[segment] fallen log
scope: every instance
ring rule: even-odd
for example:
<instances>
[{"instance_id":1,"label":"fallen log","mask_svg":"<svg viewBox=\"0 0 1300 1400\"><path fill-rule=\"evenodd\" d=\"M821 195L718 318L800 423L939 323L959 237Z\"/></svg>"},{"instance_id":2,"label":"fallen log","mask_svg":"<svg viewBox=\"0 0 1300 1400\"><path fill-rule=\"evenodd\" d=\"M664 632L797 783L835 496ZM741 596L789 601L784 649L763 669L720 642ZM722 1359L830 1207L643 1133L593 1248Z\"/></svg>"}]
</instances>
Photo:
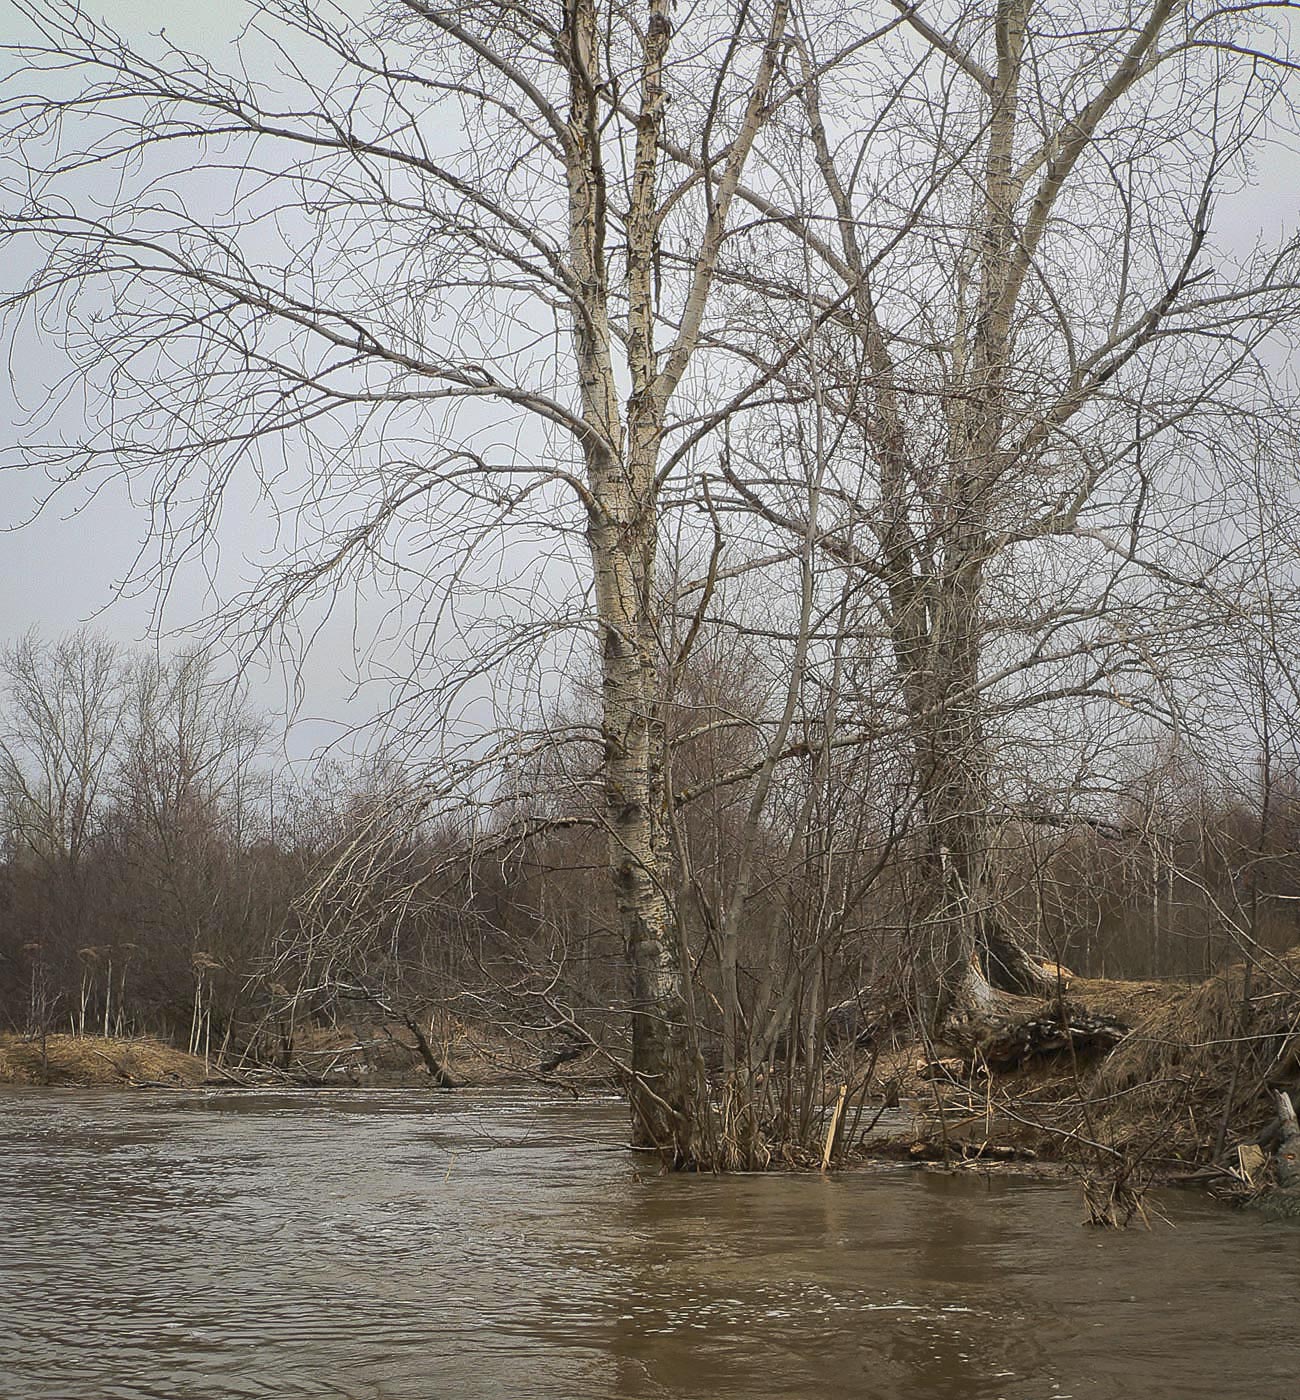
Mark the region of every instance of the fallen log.
<instances>
[{"instance_id":1,"label":"fallen log","mask_svg":"<svg viewBox=\"0 0 1300 1400\"><path fill-rule=\"evenodd\" d=\"M909 1160L921 1162L943 1161L948 1159L994 1161L1037 1161L1037 1153L1031 1148L1015 1145L990 1143L986 1141L974 1142L952 1139L945 1144L942 1140L918 1139L908 1145L906 1155Z\"/></svg>"},{"instance_id":2,"label":"fallen log","mask_svg":"<svg viewBox=\"0 0 1300 1400\"><path fill-rule=\"evenodd\" d=\"M584 1055L590 1047L585 1044L571 1043L542 1054L538 1064L538 1073L545 1075L551 1074L563 1064L570 1062Z\"/></svg>"},{"instance_id":3,"label":"fallen log","mask_svg":"<svg viewBox=\"0 0 1300 1400\"><path fill-rule=\"evenodd\" d=\"M1066 1002L1051 1002L1024 1018L1000 1024L988 1031L977 1044L978 1055L992 1069L1003 1071L1017 1068L1033 1057L1069 1051L1082 1058L1106 1054L1128 1035L1131 1027L1110 1016L1100 1015Z\"/></svg>"}]
</instances>

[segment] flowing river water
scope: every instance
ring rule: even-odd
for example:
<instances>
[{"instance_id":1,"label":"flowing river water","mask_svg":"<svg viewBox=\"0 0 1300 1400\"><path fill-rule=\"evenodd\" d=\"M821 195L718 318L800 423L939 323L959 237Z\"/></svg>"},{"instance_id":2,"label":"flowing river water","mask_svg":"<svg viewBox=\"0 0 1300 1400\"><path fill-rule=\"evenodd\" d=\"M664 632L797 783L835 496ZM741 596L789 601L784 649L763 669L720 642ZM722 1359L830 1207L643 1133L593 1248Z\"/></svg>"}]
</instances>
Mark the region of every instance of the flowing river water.
<instances>
[{"instance_id":1,"label":"flowing river water","mask_svg":"<svg viewBox=\"0 0 1300 1400\"><path fill-rule=\"evenodd\" d=\"M659 1397L663 1400L936 1400L1292 1397L1300 1368L1300 1227L1268 1223L1185 1194L1160 1197L1170 1223L1117 1235L1083 1229L1078 1191L1069 1186L886 1169L832 1177L659 1178L623 1149L624 1109L520 1097L350 1091L281 1095L0 1090L0 1400L230 1400L234 1397L481 1400Z\"/></svg>"}]
</instances>

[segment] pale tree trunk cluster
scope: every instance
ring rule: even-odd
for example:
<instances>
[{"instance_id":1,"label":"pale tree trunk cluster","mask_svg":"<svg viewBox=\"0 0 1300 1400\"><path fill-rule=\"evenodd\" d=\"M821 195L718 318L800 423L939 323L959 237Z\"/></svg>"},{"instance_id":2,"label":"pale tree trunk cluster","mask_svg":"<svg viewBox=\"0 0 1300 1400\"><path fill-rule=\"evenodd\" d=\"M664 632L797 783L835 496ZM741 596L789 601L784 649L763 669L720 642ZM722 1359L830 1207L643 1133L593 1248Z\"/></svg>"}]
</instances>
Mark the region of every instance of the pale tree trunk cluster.
<instances>
[{"instance_id":1,"label":"pale tree trunk cluster","mask_svg":"<svg viewBox=\"0 0 1300 1400\"><path fill-rule=\"evenodd\" d=\"M312 5L257 0L235 71L114 34L67 0L17 4L0 136L15 175L0 182L0 225L29 279L10 289L14 331L58 325L83 419L18 452L67 488L123 477L155 510L162 587L200 545L222 546L221 505L239 472L301 528L229 620L251 650L328 606L345 583L383 579L409 677L392 709L432 774L409 810L487 813L493 851L581 822L600 830L624 953L634 1136L674 1167L761 1164L773 1123L812 1116L813 1081L775 1103L775 1061L820 1062L863 928L887 869L912 891L899 941L927 1034L1005 991L1046 994L1054 985L1001 893L1003 831L1083 820L1142 723L1180 732L1213 709L1204 658L1292 604L1243 562L1291 507L1276 468L1299 437L1277 358L1300 319L1294 234L1270 251L1204 260L1215 196L1241 177L1264 135L1288 129L1289 35L1265 11L1150 0L1087 17L1035 0L891 8L880 16L809 0L732 4L399 0L354 21ZM554 724L555 698L580 692L558 640L580 634L594 661L590 711ZM742 653L754 693L689 698L708 661ZM449 717L487 676L500 723L466 739ZM1188 525L1191 472L1215 476L1214 508ZM729 757L694 779L689 766L714 741ZM293 251L266 246L274 222Z\"/></svg>"}]
</instances>

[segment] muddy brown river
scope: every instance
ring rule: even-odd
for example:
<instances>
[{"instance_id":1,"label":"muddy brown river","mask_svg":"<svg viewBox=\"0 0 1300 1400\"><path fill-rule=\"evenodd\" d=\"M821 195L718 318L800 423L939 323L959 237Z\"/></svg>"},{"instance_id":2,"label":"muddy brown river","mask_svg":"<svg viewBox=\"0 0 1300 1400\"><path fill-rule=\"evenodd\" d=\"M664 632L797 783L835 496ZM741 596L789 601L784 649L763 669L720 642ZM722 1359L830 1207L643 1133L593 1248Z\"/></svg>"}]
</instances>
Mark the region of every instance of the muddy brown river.
<instances>
[{"instance_id":1,"label":"muddy brown river","mask_svg":"<svg viewBox=\"0 0 1300 1400\"><path fill-rule=\"evenodd\" d=\"M657 1178L624 1151L621 1106L377 1091L282 1095L0 1091L0 1400L227 1400L232 1397L483 1400L658 1397L662 1400L903 1400L1078 1400L1119 1397L1267 1400L1293 1395L1300 1366L1300 1227L1271 1225L1178 1193L1159 1200L1172 1224L1114 1236L1082 1229L1079 1196L1072 1187L889 1170L834 1177Z\"/></svg>"}]
</instances>

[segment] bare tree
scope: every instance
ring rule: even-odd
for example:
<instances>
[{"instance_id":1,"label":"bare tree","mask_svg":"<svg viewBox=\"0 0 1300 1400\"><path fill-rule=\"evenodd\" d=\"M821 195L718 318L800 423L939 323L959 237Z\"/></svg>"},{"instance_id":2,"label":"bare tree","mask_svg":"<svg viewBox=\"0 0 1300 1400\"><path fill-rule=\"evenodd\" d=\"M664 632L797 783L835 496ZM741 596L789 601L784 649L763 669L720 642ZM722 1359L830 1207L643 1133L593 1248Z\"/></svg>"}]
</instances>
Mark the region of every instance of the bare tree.
<instances>
[{"instance_id":1,"label":"bare tree","mask_svg":"<svg viewBox=\"0 0 1300 1400\"><path fill-rule=\"evenodd\" d=\"M259 955L268 933L255 912L259 891L251 879L247 852L261 832L265 801L267 722L251 710L242 684L218 679L211 659L198 650L183 650L166 659L153 655L134 659L124 670L124 707L115 752L114 787L107 855L119 918L128 942L142 954L140 972L154 1006L168 1004L182 987L192 998L190 1049L195 1050L211 1025L215 984L222 980L223 1020L229 1017L247 966ZM179 1020L182 1007L170 1007Z\"/></svg>"},{"instance_id":2,"label":"bare tree","mask_svg":"<svg viewBox=\"0 0 1300 1400\"><path fill-rule=\"evenodd\" d=\"M1117 0L1095 16L1031 0L866 12L791 0L673 10L666 0L391 1L360 21L318 0L255 0L231 71L161 40L134 46L68 3L14 4L28 30L4 89L4 233L33 274L7 301L13 333L53 332L90 419L20 450L58 486L124 475L151 506L162 573L221 539L249 478L293 541L228 614L256 645L296 622L310 630L345 587L384 586L405 652L362 638L375 668L405 671L390 714L431 778L379 814L377 846L335 862L342 875L410 852L390 822L425 823L458 806L484 815L466 843L470 856L580 821L602 831L630 987L630 1089L636 1138L675 1165L760 1161L777 1043L810 1045L872 929L903 942L932 1025L1004 989L1048 990L1030 945L1045 923L1014 916L1048 860L1030 833L1107 820L1125 753L1157 725L1225 744L1226 655L1248 635L1290 648L1294 560L1273 557L1265 587L1253 541L1295 512L1277 466L1296 445L1287 350L1300 288L1293 235L1243 251L1214 224L1263 142L1287 125L1288 33L1269 7ZM599 671L593 713L550 724L585 645ZM701 1053L716 1010L728 1133L720 1134ZM748 692L704 695L699 677L731 645ZM889 908L863 914L891 860Z\"/></svg>"},{"instance_id":3,"label":"bare tree","mask_svg":"<svg viewBox=\"0 0 1300 1400\"><path fill-rule=\"evenodd\" d=\"M1295 445L1292 379L1284 360L1300 311L1295 230L1247 249L1212 230L1271 134L1289 128L1290 33L1266 5L1115 4L1085 18L1056 5L1001 0L995 5L901 6L893 32L866 34L856 14L818 25L808 13L786 56L797 75L802 121L788 111L790 186L811 192L801 204L771 186L741 188L740 197L769 222L770 272L755 264L732 280L740 303L804 303L794 269L815 263L827 404L850 424L826 483L817 545L857 578L857 635L887 641L895 689L883 715L875 697L862 727L894 727L909 743L928 891L914 939L933 1016L983 1000L988 981L1013 990L1048 990L1048 980L998 916L995 871L998 836L1023 818L1066 821L1103 793L1126 723L1221 728L1226 695L1209 681L1207 660L1296 599L1293 583L1264 597L1239 524L1257 509L1292 514L1281 472ZM785 539L798 540L811 525L805 506L758 453L735 453L727 476L734 497ZM794 362L781 380L796 397L813 392ZM763 336L754 355L774 366L781 348Z\"/></svg>"},{"instance_id":4,"label":"bare tree","mask_svg":"<svg viewBox=\"0 0 1300 1400\"><path fill-rule=\"evenodd\" d=\"M679 391L708 333L711 298L741 179L772 106L790 0L693 10L674 19L668 1L443 4L417 0L381 5L361 24L326 3L258 0L241 45L245 66L228 74L163 42L141 52L72 4L14 4L30 30L6 89L6 233L42 250L38 271L9 305L53 328L103 408L99 429L78 440L23 447L61 481L114 471L144 485L166 558L210 535L230 476L246 462L310 531L308 549L263 581L257 617L283 617L370 567L391 571L409 606L424 617L474 585L483 542L504 523L586 537L593 629L602 664L603 820L633 980L633 1106L638 1139L678 1163L703 1160L707 1096L689 1026L681 951L664 898L656 562L659 492L684 450L665 451ZM456 680L516 651L541 630L503 627ZM663 183L670 145L703 170Z\"/></svg>"},{"instance_id":5,"label":"bare tree","mask_svg":"<svg viewBox=\"0 0 1300 1400\"><path fill-rule=\"evenodd\" d=\"M120 660L110 643L80 631L50 644L30 633L0 657L4 686L4 731L0 738L0 782L9 834L19 852L39 862L56 862L73 879L102 817L112 773L112 757L124 703Z\"/></svg>"},{"instance_id":6,"label":"bare tree","mask_svg":"<svg viewBox=\"0 0 1300 1400\"><path fill-rule=\"evenodd\" d=\"M88 990L103 976L105 988L112 985L111 954L106 946L105 910L96 903L93 853L111 805L116 746L124 703L122 667L114 648L84 630L50 643L30 633L0 656L0 797L10 864L11 922L31 965L30 1023L43 1031L61 992L72 993L73 969L80 973L77 1005L84 1030Z\"/></svg>"}]
</instances>

